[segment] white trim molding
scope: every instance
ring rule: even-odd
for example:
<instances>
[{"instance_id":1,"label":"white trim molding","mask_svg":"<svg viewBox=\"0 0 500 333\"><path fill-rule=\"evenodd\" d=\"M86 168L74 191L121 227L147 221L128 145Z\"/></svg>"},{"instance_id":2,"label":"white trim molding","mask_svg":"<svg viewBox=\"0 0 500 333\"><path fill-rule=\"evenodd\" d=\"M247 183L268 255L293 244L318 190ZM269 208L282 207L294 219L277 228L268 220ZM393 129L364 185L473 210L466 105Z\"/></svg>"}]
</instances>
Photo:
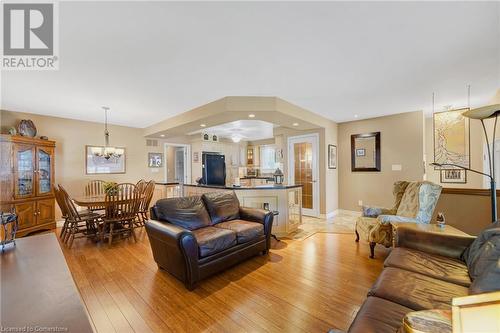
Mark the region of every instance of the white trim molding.
<instances>
[{"instance_id":1,"label":"white trim molding","mask_svg":"<svg viewBox=\"0 0 500 333\"><path fill-rule=\"evenodd\" d=\"M335 212L336 214L334 215L347 215L355 217L358 217L362 215L362 212L360 211L354 211L341 209L337 209Z\"/></svg>"}]
</instances>

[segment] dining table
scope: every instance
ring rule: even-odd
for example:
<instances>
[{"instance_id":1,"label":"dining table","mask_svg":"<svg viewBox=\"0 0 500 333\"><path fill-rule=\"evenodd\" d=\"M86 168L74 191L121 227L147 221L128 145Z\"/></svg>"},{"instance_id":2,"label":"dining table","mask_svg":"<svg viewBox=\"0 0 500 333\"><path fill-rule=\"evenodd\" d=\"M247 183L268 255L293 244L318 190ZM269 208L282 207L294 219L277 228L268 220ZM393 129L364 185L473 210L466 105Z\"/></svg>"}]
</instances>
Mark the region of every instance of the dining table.
<instances>
[{"instance_id":1,"label":"dining table","mask_svg":"<svg viewBox=\"0 0 500 333\"><path fill-rule=\"evenodd\" d=\"M76 196L72 197L74 203L82 207L101 207L105 206L106 200L106 194L99 194L95 195L86 195ZM144 195L140 195L141 199L144 198ZM128 200L123 200L126 201Z\"/></svg>"},{"instance_id":2,"label":"dining table","mask_svg":"<svg viewBox=\"0 0 500 333\"><path fill-rule=\"evenodd\" d=\"M73 200L76 205L83 207L105 206L105 199L106 195L104 194L100 194L96 195L85 195L72 197Z\"/></svg>"}]
</instances>

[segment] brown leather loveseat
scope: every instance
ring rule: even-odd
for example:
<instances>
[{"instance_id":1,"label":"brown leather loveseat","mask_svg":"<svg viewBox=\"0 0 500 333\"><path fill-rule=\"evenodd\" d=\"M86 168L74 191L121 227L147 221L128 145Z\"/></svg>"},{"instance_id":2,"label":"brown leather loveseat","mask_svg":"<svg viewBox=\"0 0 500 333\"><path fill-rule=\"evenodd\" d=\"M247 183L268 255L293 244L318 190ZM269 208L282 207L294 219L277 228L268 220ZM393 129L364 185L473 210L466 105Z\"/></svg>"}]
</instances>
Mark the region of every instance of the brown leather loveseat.
<instances>
[{"instance_id":1,"label":"brown leather loveseat","mask_svg":"<svg viewBox=\"0 0 500 333\"><path fill-rule=\"evenodd\" d=\"M402 325L405 314L414 311L435 309L451 310L451 298L500 290L500 222L496 222L481 232L478 237L448 235L398 227L395 246L385 261L383 271L368 293L368 297L361 307L349 329L349 332L396 332Z\"/></svg>"},{"instance_id":2,"label":"brown leather loveseat","mask_svg":"<svg viewBox=\"0 0 500 333\"><path fill-rule=\"evenodd\" d=\"M182 281L189 290L194 289L197 282L215 273L223 270L250 257L260 253L265 254L269 252L273 213L265 210L241 207L234 192L213 192L198 196L164 199L158 200L151 210L151 219L145 223L154 258L160 268L164 269L178 279Z\"/></svg>"}]
</instances>

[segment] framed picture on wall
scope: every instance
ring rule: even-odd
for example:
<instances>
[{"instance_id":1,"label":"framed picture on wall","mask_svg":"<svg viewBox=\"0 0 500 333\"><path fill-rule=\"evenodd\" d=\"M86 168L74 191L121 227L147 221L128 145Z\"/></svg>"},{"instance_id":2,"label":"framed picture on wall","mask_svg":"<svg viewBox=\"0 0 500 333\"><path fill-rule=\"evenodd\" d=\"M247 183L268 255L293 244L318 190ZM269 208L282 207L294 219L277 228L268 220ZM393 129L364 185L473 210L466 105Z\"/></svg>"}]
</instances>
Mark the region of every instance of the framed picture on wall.
<instances>
[{"instance_id":1,"label":"framed picture on wall","mask_svg":"<svg viewBox=\"0 0 500 333\"><path fill-rule=\"evenodd\" d=\"M356 149L356 155L357 157L361 157L366 156L366 149L362 148L360 149Z\"/></svg>"},{"instance_id":2,"label":"framed picture on wall","mask_svg":"<svg viewBox=\"0 0 500 333\"><path fill-rule=\"evenodd\" d=\"M151 168L159 168L163 167L163 154L161 153L156 153L152 152L154 153L148 153L148 167Z\"/></svg>"},{"instance_id":3,"label":"framed picture on wall","mask_svg":"<svg viewBox=\"0 0 500 333\"><path fill-rule=\"evenodd\" d=\"M115 148L118 153L108 158L101 155L105 148L106 147L102 146L93 146L87 145L85 155L85 162L86 174L121 174L126 173L126 152L125 148L119 147Z\"/></svg>"},{"instance_id":4,"label":"framed picture on wall","mask_svg":"<svg viewBox=\"0 0 500 333\"><path fill-rule=\"evenodd\" d=\"M440 172L440 182L443 183L450 183L463 184L467 183L466 174L466 170L460 169L441 169Z\"/></svg>"},{"instance_id":5,"label":"framed picture on wall","mask_svg":"<svg viewBox=\"0 0 500 333\"><path fill-rule=\"evenodd\" d=\"M374 171L376 172L381 171L381 132L373 132L369 133L357 134L351 135L351 171L358 172Z\"/></svg>"},{"instance_id":6,"label":"framed picture on wall","mask_svg":"<svg viewBox=\"0 0 500 333\"><path fill-rule=\"evenodd\" d=\"M338 146L329 144L328 147L328 168L331 169L336 169L337 167L337 147Z\"/></svg>"},{"instance_id":7,"label":"framed picture on wall","mask_svg":"<svg viewBox=\"0 0 500 333\"><path fill-rule=\"evenodd\" d=\"M441 164L455 164L465 168L470 168L470 135L469 118L464 117L462 114L470 108L463 109L451 110L442 112L434 113L433 117L434 141L434 162ZM436 165L435 170L440 169Z\"/></svg>"}]
</instances>

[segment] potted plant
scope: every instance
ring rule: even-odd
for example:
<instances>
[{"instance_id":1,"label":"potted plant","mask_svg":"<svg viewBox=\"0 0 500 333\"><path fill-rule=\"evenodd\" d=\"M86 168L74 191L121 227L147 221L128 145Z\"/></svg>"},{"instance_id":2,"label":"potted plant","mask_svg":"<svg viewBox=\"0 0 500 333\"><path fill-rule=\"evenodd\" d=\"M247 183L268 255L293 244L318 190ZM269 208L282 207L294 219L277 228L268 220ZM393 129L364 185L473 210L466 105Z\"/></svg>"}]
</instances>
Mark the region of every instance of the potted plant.
<instances>
[{"instance_id":1,"label":"potted plant","mask_svg":"<svg viewBox=\"0 0 500 333\"><path fill-rule=\"evenodd\" d=\"M116 195L118 191L117 184L116 182L105 182L103 186L104 190L107 195Z\"/></svg>"}]
</instances>

